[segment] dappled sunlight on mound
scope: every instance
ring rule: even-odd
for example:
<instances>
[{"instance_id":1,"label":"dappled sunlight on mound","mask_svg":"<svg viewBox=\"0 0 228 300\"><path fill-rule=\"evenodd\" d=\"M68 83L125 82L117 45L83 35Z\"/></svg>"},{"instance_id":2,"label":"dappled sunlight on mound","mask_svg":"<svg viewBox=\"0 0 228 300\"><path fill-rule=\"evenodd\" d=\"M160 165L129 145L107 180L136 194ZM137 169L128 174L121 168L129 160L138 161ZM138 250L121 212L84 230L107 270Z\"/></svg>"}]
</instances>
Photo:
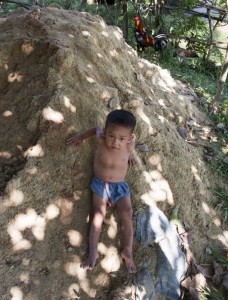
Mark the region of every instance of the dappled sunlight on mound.
<instances>
[{"instance_id":1,"label":"dappled sunlight on mound","mask_svg":"<svg viewBox=\"0 0 228 300\"><path fill-rule=\"evenodd\" d=\"M10 292L12 296L11 300L22 300L24 299L24 295L20 287L14 286L16 287L12 287L10 291Z\"/></svg>"},{"instance_id":2,"label":"dappled sunlight on mound","mask_svg":"<svg viewBox=\"0 0 228 300\"><path fill-rule=\"evenodd\" d=\"M66 263L64 267L65 270L68 275L76 277L79 283L80 289L81 289L91 297L93 298L95 296L96 292L96 290L90 288L89 282L87 278L87 274L88 270L84 269L80 266L80 261L78 257L74 256L74 260L75 261Z\"/></svg>"},{"instance_id":3,"label":"dappled sunlight on mound","mask_svg":"<svg viewBox=\"0 0 228 300\"><path fill-rule=\"evenodd\" d=\"M50 107L46 107L48 108L44 108L42 114L45 120L49 121L53 121L54 123L61 124L64 120L63 114L59 112L54 110Z\"/></svg>"},{"instance_id":4,"label":"dappled sunlight on mound","mask_svg":"<svg viewBox=\"0 0 228 300\"><path fill-rule=\"evenodd\" d=\"M105 272L100 272L96 278L94 278L94 284L95 282L96 286L100 287L98 286L103 286L101 287L109 285L109 275Z\"/></svg>"},{"instance_id":5,"label":"dappled sunlight on mound","mask_svg":"<svg viewBox=\"0 0 228 300\"><path fill-rule=\"evenodd\" d=\"M109 227L107 231L107 233L109 237L109 238L114 239L116 238L117 232L117 223L114 217L115 216L111 216L110 220L109 221Z\"/></svg>"},{"instance_id":6,"label":"dappled sunlight on mound","mask_svg":"<svg viewBox=\"0 0 228 300\"><path fill-rule=\"evenodd\" d=\"M32 45L30 44L32 43L26 42L22 44L21 49L24 54L29 55L34 51L34 46Z\"/></svg>"},{"instance_id":7,"label":"dappled sunlight on mound","mask_svg":"<svg viewBox=\"0 0 228 300\"><path fill-rule=\"evenodd\" d=\"M90 36L89 37L92 35L87 31L82 31L82 35L86 37Z\"/></svg>"},{"instance_id":8,"label":"dappled sunlight on mound","mask_svg":"<svg viewBox=\"0 0 228 300\"><path fill-rule=\"evenodd\" d=\"M216 238L222 243L226 250L228 247L228 231L224 231L221 235L220 233L217 237L214 238Z\"/></svg>"},{"instance_id":9,"label":"dappled sunlight on mound","mask_svg":"<svg viewBox=\"0 0 228 300\"><path fill-rule=\"evenodd\" d=\"M10 153L6 151L2 151L4 152L0 152L0 157L8 159L11 158L11 153Z\"/></svg>"},{"instance_id":10,"label":"dappled sunlight on mound","mask_svg":"<svg viewBox=\"0 0 228 300\"><path fill-rule=\"evenodd\" d=\"M141 108L137 108L137 110L136 111L140 118L148 125L149 129L149 134L153 134L154 132L154 130L152 126L151 127L151 123L150 119L144 112Z\"/></svg>"},{"instance_id":11,"label":"dappled sunlight on mound","mask_svg":"<svg viewBox=\"0 0 228 300\"><path fill-rule=\"evenodd\" d=\"M46 209L46 211L45 215L44 215L47 220L51 220L59 216L60 210L55 204L49 204Z\"/></svg>"},{"instance_id":12,"label":"dappled sunlight on mound","mask_svg":"<svg viewBox=\"0 0 228 300\"><path fill-rule=\"evenodd\" d=\"M192 164L191 169L192 171L196 180L200 182L202 182L202 181L199 175L198 176L198 171L196 167L193 165Z\"/></svg>"},{"instance_id":13,"label":"dappled sunlight on mound","mask_svg":"<svg viewBox=\"0 0 228 300\"><path fill-rule=\"evenodd\" d=\"M102 31L101 33L104 37L108 37L108 32L106 31Z\"/></svg>"},{"instance_id":14,"label":"dappled sunlight on mound","mask_svg":"<svg viewBox=\"0 0 228 300\"><path fill-rule=\"evenodd\" d=\"M221 220L217 214L218 213L214 210L216 209L211 208L207 203L203 202L202 205L202 207L207 214L211 217L213 221L216 226L221 226Z\"/></svg>"},{"instance_id":15,"label":"dappled sunlight on mound","mask_svg":"<svg viewBox=\"0 0 228 300\"><path fill-rule=\"evenodd\" d=\"M100 261L101 266L106 273L116 272L120 267L120 258L117 250L114 246L106 247L103 243L99 243L98 247L98 251L103 255L106 256Z\"/></svg>"},{"instance_id":16,"label":"dappled sunlight on mound","mask_svg":"<svg viewBox=\"0 0 228 300\"><path fill-rule=\"evenodd\" d=\"M8 110L4 112L1 114L5 117L9 117L13 115L14 114L10 111Z\"/></svg>"},{"instance_id":17,"label":"dappled sunlight on mound","mask_svg":"<svg viewBox=\"0 0 228 300\"><path fill-rule=\"evenodd\" d=\"M8 232L11 238L14 250L17 251L31 248L32 246L31 242L24 238L23 237L22 233L25 229L30 228L33 233L38 239L42 240L44 236L44 231L46 223L45 222L44 218L40 217L37 220L37 216L36 212L32 209L28 209L26 214L20 214L16 216L15 220L10 222L8 226Z\"/></svg>"},{"instance_id":18,"label":"dappled sunlight on mound","mask_svg":"<svg viewBox=\"0 0 228 300\"><path fill-rule=\"evenodd\" d=\"M122 33L122 32L119 28L115 28L113 31L113 33L115 36L119 41L123 38Z\"/></svg>"},{"instance_id":19,"label":"dappled sunlight on mound","mask_svg":"<svg viewBox=\"0 0 228 300\"><path fill-rule=\"evenodd\" d=\"M95 83L95 81L92 77L86 76L86 80L90 83Z\"/></svg>"},{"instance_id":20,"label":"dappled sunlight on mound","mask_svg":"<svg viewBox=\"0 0 228 300\"><path fill-rule=\"evenodd\" d=\"M28 284L29 282L29 272L22 272L19 278L22 283L24 284Z\"/></svg>"},{"instance_id":21,"label":"dappled sunlight on mound","mask_svg":"<svg viewBox=\"0 0 228 300\"><path fill-rule=\"evenodd\" d=\"M13 206L11 205L15 206L19 205L23 202L24 198L24 195L22 191L18 190L14 190L10 192L9 195L7 206Z\"/></svg>"},{"instance_id":22,"label":"dappled sunlight on mound","mask_svg":"<svg viewBox=\"0 0 228 300\"><path fill-rule=\"evenodd\" d=\"M69 108L72 113L76 113L76 107L72 104L70 99L66 96L64 96L63 99L64 105L68 108Z\"/></svg>"},{"instance_id":23,"label":"dappled sunlight on mound","mask_svg":"<svg viewBox=\"0 0 228 300\"><path fill-rule=\"evenodd\" d=\"M38 171L37 167L33 166L34 167L30 167L26 168L25 172L26 170L26 174L27 173L31 175L35 175Z\"/></svg>"},{"instance_id":24,"label":"dappled sunlight on mound","mask_svg":"<svg viewBox=\"0 0 228 300\"><path fill-rule=\"evenodd\" d=\"M44 156L44 152L41 145L39 144L32 146L27 149L24 153L24 156L27 157L42 157Z\"/></svg>"},{"instance_id":25,"label":"dappled sunlight on mound","mask_svg":"<svg viewBox=\"0 0 228 300\"><path fill-rule=\"evenodd\" d=\"M103 55L99 53L97 53L97 55L99 58L103 58Z\"/></svg>"},{"instance_id":26,"label":"dappled sunlight on mound","mask_svg":"<svg viewBox=\"0 0 228 300\"><path fill-rule=\"evenodd\" d=\"M51 204L47 206L45 213L38 215L34 209L27 209L25 214L17 214L15 218L9 223L8 228L8 232L11 238L11 241L13 245L13 249L16 251L32 248L32 243L23 237L23 233L26 229L30 229L36 239L40 241L44 240L46 226L48 221L53 219L59 216L59 208L55 204ZM12 193L17 200L18 202L18 191L13 191ZM23 194L21 191L20 195L22 198ZM23 201L23 197L22 199L21 203Z\"/></svg>"},{"instance_id":27,"label":"dappled sunlight on mound","mask_svg":"<svg viewBox=\"0 0 228 300\"><path fill-rule=\"evenodd\" d=\"M116 50L114 49L115 50L110 50L110 54L112 57L116 57L119 56Z\"/></svg>"},{"instance_id":28,"label":"dappled sunlight on mound","mask_svg":"<svg viewBox=\"0 0 228 300\"><path fill-rule=\"evenodd\" d=\"M71 245L76 247L81 245L82 243L83 238L80 232L79 232L75 230L71 230L67 233L69 240L69 241Z\"/></svg>"},{"instance_id":29,"label":"dappled sunlight on mound","mask_svg":"<svg viewBox=\"0 0 228 300\"><path fill-rule=\"evenodd\" d=\"M8 82L12 83L16 81L20 83L22 82L23 78L22 74L21 74L18 72L11 72L10 74L9 72L8 78Z\"/></svg>"}]
</instances>

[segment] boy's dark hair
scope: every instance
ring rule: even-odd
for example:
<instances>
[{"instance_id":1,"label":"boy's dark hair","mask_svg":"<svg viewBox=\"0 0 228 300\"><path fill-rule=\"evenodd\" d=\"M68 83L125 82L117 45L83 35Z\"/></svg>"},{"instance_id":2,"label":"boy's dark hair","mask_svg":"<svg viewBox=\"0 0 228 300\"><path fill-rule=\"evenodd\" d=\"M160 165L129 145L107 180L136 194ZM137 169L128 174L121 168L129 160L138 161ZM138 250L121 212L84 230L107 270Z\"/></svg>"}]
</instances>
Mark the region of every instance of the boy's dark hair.
<instances>
[{"instance_id":1,"label":"boy's dark hair","mask_svg":"<svg viewBox=\"0 0 228 300\"><path fill-rule=\"evenodd\" d=\"M110 124L114 124L122 126L128 128L130 128L132 132L133 132L136 125L136 120L135 116L130 112L122 109L120 110L115 110L109 113L106 120L105 127L105 128Z\"/></svg>"}]
</instances>

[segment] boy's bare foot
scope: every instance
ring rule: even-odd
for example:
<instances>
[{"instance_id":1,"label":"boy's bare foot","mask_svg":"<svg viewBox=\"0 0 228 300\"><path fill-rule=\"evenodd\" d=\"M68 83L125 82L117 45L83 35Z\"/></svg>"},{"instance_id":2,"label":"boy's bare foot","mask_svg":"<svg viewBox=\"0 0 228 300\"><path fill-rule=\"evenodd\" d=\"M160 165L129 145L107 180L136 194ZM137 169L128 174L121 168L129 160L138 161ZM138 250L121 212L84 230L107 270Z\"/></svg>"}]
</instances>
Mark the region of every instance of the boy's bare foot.
<instances>
[{"instance_id":1,"label":"boy's bare foot","mask_svg":"<svg viewBox=\"0 0 228 300\"><path fill-rule=\"evenodd\" d=\"M128 272L131 273L136 273L136 268L132 255L129 254L124 252L124 251L121 252L121 256L125 261L126 267Z\"/></svg>"},{"instance_id":2,"label":"boy's bare foot","mask_svg":"<svg viewBox=\"0 0 228 300\"><path fill-rule=\"evenodd\" d=\"M92 269L94 268L96 261L99 256L97 252L93 252L95 253L89 253L89 255L86 261L82 266L82 268L91 270Z\"/></svg>"}]
</instances>

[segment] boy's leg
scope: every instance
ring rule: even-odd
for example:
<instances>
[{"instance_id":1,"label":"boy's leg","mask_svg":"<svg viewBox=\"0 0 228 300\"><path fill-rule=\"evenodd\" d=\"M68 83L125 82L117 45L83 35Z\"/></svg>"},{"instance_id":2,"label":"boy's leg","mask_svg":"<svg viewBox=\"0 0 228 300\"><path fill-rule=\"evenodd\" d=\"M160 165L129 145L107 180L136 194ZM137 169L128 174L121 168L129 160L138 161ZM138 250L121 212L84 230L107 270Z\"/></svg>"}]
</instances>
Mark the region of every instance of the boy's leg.
<instances>
[{"instance_id":1,"label":"boy's leg","mask_svg":"<svg viewBox=\"0 0 228 300\"><path fill-rule=\"evenodd\" d=\"M135 273L136 271L136 267L133 258L132 250L133 242L133 237L132 216L132 211L131 200L129 196L126 196L117 202L116 206L120 215L121 219L122 244L122 250L121 255L122 257L125 261L127 269L129 273Z\"/></svg>"},{"instance_id":2,"label":"boy's leg","mask_svg":"<svg viewBox=\"0 0 228 300\"><path fill-rule=\"evenodd\" d=\"M86 269L92 269L95 265L96 259L97 259L99 255L98 254L97 247L101 230L102 228L102 224L106 214L106 201L99 196L97 194L93 193L93 217L90 229L89 238L89 254L87 259L83 267Z\"/></svg>"}]
</instances>

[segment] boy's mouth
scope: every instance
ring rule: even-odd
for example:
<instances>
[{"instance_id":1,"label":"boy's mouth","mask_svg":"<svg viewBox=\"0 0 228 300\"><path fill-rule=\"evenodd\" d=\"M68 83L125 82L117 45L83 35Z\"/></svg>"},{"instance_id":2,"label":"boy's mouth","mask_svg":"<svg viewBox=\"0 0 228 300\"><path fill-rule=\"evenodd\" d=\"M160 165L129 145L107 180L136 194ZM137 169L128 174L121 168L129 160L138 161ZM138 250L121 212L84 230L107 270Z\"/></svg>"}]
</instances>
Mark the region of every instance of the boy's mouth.
<instances>
[{"instance_id":1,"label":"boy's mouth","mask_svg":"<svg viewBox=\"0 0 228 300\"><path fill-rule=\"evenodd\" d=\"M112 149L115 150L119 150L119 147L113 146L112 145Z\"/></svg>"}]
</instances>

